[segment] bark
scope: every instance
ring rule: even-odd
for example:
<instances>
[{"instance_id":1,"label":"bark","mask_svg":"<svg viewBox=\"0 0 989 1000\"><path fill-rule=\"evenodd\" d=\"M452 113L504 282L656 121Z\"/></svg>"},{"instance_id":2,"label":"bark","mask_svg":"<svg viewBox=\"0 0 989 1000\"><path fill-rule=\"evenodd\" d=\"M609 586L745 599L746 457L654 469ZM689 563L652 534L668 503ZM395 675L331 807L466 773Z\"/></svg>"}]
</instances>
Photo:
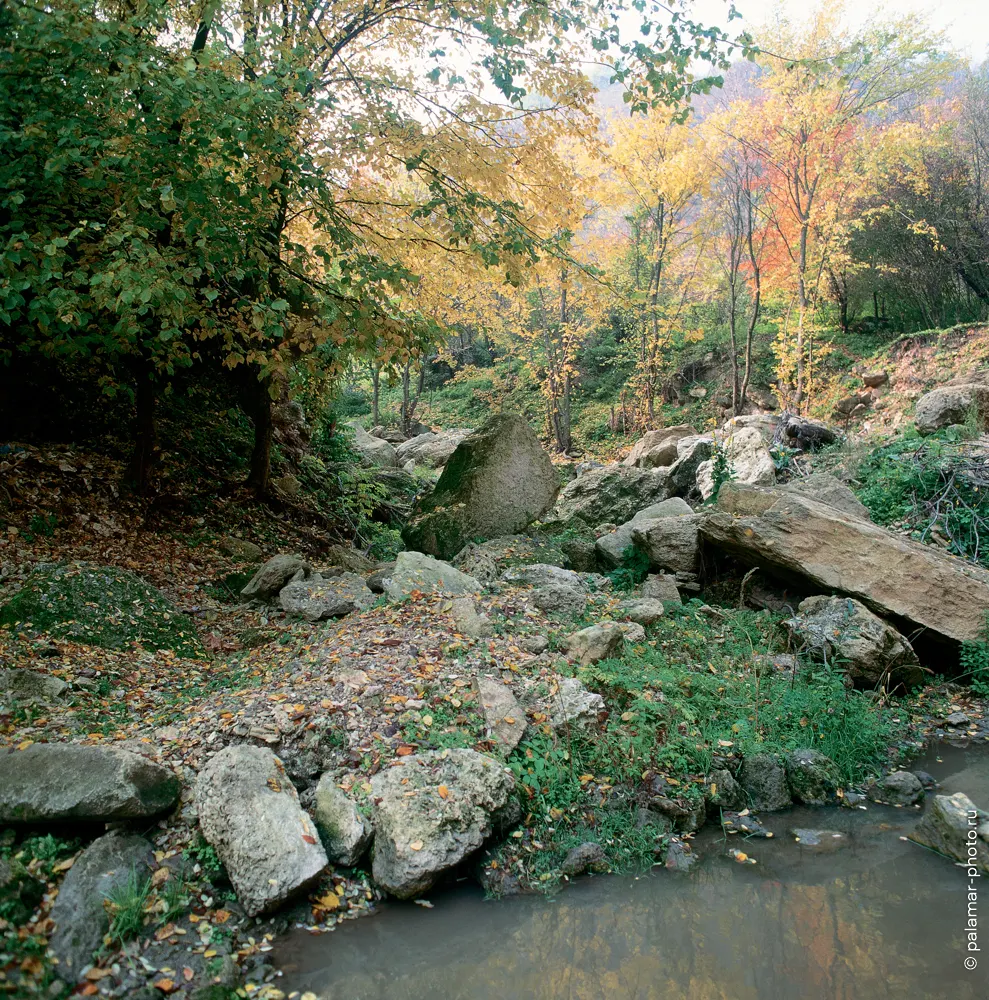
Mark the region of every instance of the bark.
<instances>
[{"instance_id":1,"label":"bark","mask_svg":"<svg viewBox=\"0 0 989 1000\"><path fill-rule=\"evenodd\" d=\"M147 493L156 452L157 440L155 416L155 389L150 362L142 358L135 367L136 399L135 442L127 474L127 482L140 494Z\"/></svg>"},{"instance_id":2,"label":"bark","mask_svg":"<svg viewBox=\"0 0 989 1000\"><path fill-rule=\"evenodd\" d=\"M267 493L270 481L273 426L269 389L270 385L270 377L261 377L257 371L248 369L246 391L248 412L254 424L254 439L247 485L260 495Z\"/></svg>"}]
</instances>

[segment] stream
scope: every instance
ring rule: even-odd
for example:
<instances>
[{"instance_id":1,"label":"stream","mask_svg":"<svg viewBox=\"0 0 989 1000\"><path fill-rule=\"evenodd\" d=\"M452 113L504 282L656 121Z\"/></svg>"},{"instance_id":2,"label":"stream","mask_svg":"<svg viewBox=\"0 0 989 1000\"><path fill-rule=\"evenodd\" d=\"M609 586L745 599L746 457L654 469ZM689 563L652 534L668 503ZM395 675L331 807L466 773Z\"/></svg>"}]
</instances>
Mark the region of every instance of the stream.
<instances>
[{"instance_id":1,"label":"stream","mask_svg":"<svg viewBox=\"0 0 989 1000\"><path fill-rule=\"evenodd\" d=\"M744 865L727 857L721 832L708 826L692 843L701 861L686 875L658 869L639 878L608 876L582 878L555 896L486 900L475 885L432 893L433 910L406 903L384 903L375 916L345 923L332 934L317 936L295 930L282 939L274 957L285 973L277 985L286 993L310 990L322 1000L509 1000L514 997L553 1000L876 1000L880 998L982 1000L989 996L989 878L985 889L984 955L965 952L966 884L964 869L904 839L921 812L869 804L868 809L799 809L759 817L775 835L772 840L729 838L728 846L741 848L758 862ZM966 792L980 806L989 802L989 755L985 747L964 749L943 744L909 766L930 772L941 783L938 793ZM845 835L825 838L822 848L801 846L788 832L794 827L825 828ZM962 965L967 956L979 960L973 971Z\"/></svg>"}]
</instances>

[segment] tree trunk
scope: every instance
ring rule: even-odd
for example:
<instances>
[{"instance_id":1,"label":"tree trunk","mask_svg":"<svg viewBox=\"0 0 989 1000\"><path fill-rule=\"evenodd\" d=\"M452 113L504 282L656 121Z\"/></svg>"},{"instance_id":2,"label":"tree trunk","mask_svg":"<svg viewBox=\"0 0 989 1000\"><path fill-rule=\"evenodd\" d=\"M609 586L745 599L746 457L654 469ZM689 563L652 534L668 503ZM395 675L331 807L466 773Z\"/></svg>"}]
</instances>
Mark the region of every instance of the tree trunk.
<instances>
[{"instance_id":1,"label":"tree trunk","mask_svg":"<svg viewBox=\"0 0 989 1000\"><path fill-rule=\"evenodd\" d=\"M378 426L380 422L380 366L374 364L372 372L373 395L372 418L373 426Z\"/></svg>"},{"instance_id":2,"label":"tree trunk","mask_svg":"<svg viewBox=\"0 0 989 1000\"><path fill-rule=\"evenodd\" d=\"M150 363L142 357L135 369L136 381L136 424L135 443L126 478L128 483L141 495L147 492L157 444L155 417L155 393Z\"/></svg>"},{"instance_id":3,"label":"tree trunk","mask_svg":"<svg viewBox=\"0 0 989 1000\"><path fill-rule=\"evenodd\" d=\"M257 372L253 372L254 376L247 387L250 415L254 425L254 439L247 485L260 495L265 494L269 488L271 465L271 451L273 428L269 390L270 377L261 378Z\"/></svg>"}]
</instances>

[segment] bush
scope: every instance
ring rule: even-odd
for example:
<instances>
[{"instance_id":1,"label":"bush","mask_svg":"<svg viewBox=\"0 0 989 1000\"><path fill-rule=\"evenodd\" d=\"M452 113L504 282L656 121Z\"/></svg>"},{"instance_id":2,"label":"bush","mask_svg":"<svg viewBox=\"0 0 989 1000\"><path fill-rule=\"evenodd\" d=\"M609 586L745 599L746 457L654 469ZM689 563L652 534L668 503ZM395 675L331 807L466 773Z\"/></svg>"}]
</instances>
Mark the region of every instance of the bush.
<instances>
[{"instance_id":1,"label":"bush","mask_svg":"<svg viewBox=\"0 0 989 1000\"><path fill-rule=\"evenodd\" d=\"M974 456L957 431L949 430L924 439L914 431L871 452L857 469L857 479L861 484L855 491L876 523L908 532L915 540L940 544L949 552L989 567L989 547L984 543L989 536L989 465L984 458Z\"/></svg>"}]
</instances>

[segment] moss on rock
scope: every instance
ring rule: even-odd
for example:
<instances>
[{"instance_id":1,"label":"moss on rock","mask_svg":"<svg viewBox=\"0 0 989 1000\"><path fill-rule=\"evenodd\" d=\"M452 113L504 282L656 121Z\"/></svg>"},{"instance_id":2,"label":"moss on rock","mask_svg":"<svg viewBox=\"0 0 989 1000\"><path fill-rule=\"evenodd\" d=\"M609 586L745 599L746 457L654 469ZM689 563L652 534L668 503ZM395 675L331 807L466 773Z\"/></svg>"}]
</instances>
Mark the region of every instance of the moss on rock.
<instances>
[{"instance_id":1,"label":"moss on rock","mask_svg":"<svg viewBox=\"0 0 989 1000\"><path fill-rule=\"evenodd\" d=\"M202 649L192 621L178 611L162 593L139 576L127 570L85 562L65 564L43 564L38 566L21 589L0 610L0 626L16 626L27 631L111 649L125 648L134 643L153 649L168 649L182 656L200 656Z\"/></svg>"}]
</instances>

